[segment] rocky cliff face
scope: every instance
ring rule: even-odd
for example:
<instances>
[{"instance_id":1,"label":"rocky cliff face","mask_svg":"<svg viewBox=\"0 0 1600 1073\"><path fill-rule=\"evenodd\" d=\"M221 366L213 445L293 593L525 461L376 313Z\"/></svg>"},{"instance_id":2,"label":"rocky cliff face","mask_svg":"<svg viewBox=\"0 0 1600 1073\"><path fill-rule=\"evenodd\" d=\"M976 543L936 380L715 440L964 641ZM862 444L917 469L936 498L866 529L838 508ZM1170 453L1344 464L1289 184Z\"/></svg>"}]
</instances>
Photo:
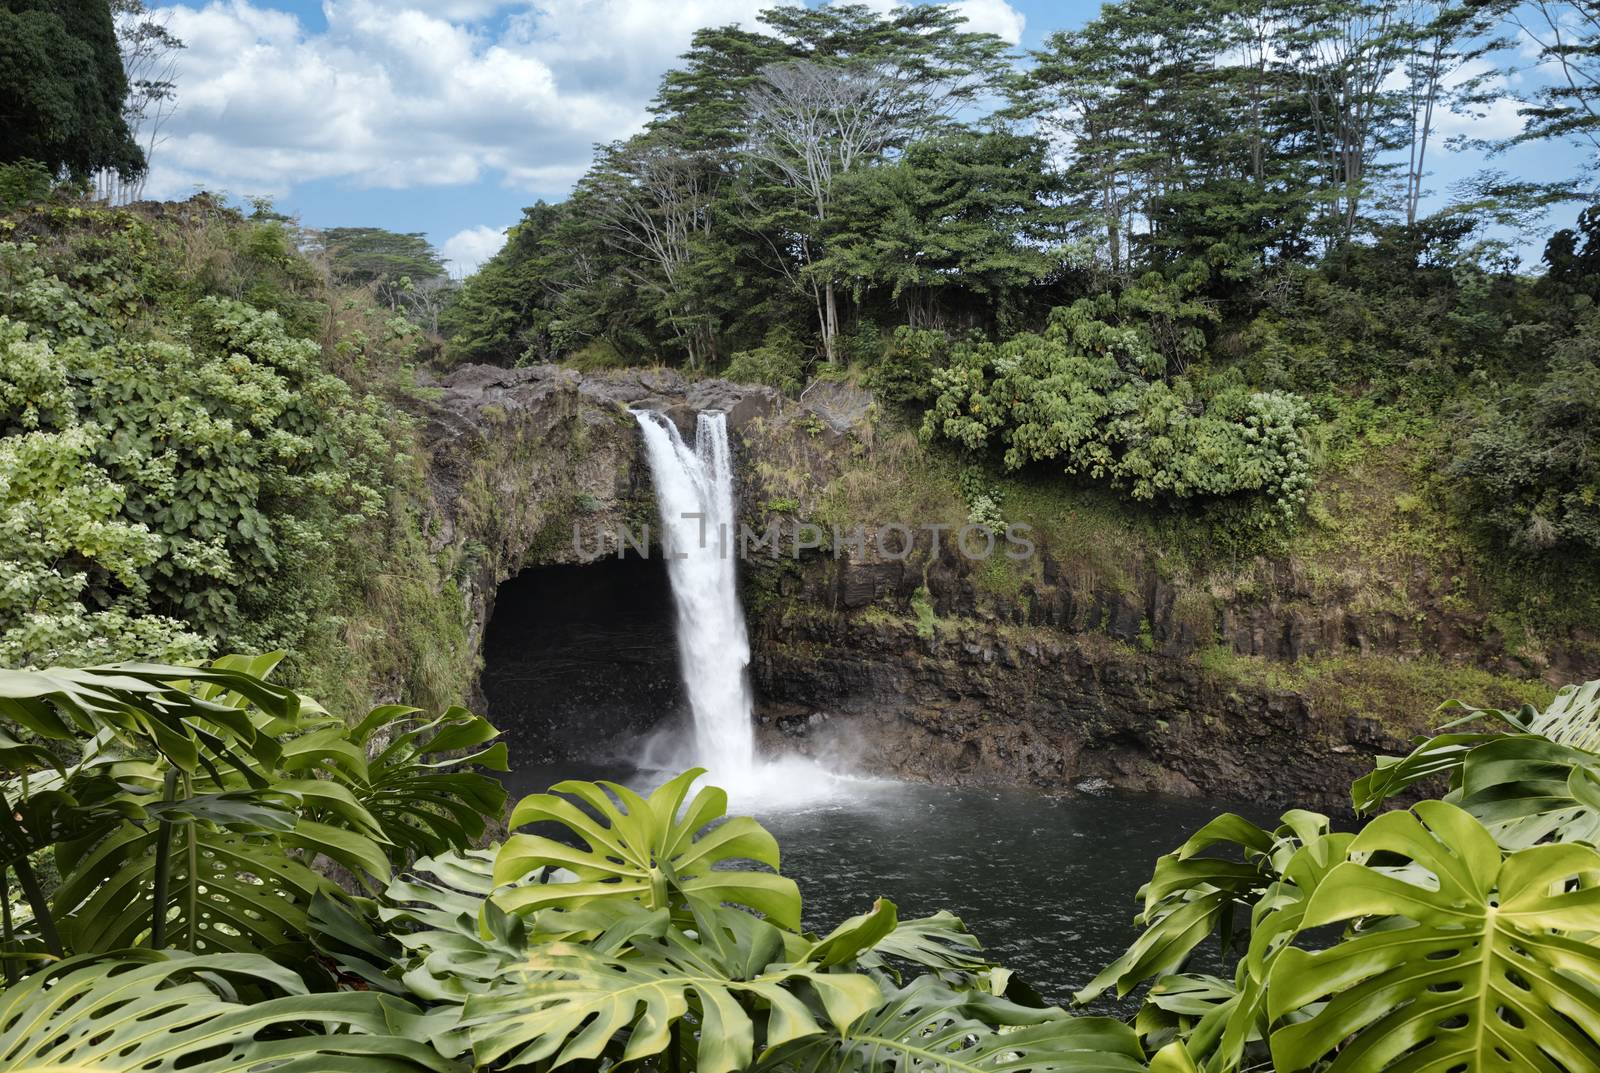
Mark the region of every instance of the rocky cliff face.
<instances>
[{"instance_id":1,"label":"rocky cliff face","mask_svg":"<svg viewBox=\"0 0 1600 1073\"><path fill-rule=\"evenodd\" d=\"M1513 651L1469 578L1439 579L1402 565L1295 556L1200 571L1174 567L1158 549L1097 531L1072 544L1055 531L1023 564L975 560L922 532L904 556L850 543L850 528L895 522L965 524L966 504L921 480L929 462L882 432L869 394L823 381L792 402L772 391L648 370L590 377L552 366L518 370L466 366L444 379L426 417L438 545L466 549L469 608L480 638L500 583L529 567L615 557L623 534L653 523L655 508L631 407L664 411L690 434L697 410L726 409L739 458L741 513L754 534L776 524L781 546L749 556L742 573L763 736L770 746L842 757L866 771L943 781L1024 783L1054 790L1097 785L1337 805L1374 753L1400 749L1440 700L1465 688L1486 703L1511 703L1539 692L1519 679L1573 679L1600 673L1592 638L1578 636L1545 645L1536 661Z\"/></svg>"},{"instance_id":2,"label":"rocky cliff face","mask_svg":"<svg viewBox=\"0 0 1600 1073\"><path fill-rule=\"evenodd\" d=\"M434 520L429 536L435 550L456 549L464 565L461 587L467 600L473 645L480 650L499 584L535 566L589 562L618 557L625 536L643 534L655 521L654 499L632 408L662 411L692 437L695 414L704 409L726 410L735 429L774 410L778 397L770 388L737 386L716 380L689 382L672 371L631 370L619 375L587 376L554 365L515 369L470 365L457 369L433 386L435 396L421 416Z\"/></svg>"}]
</instances>

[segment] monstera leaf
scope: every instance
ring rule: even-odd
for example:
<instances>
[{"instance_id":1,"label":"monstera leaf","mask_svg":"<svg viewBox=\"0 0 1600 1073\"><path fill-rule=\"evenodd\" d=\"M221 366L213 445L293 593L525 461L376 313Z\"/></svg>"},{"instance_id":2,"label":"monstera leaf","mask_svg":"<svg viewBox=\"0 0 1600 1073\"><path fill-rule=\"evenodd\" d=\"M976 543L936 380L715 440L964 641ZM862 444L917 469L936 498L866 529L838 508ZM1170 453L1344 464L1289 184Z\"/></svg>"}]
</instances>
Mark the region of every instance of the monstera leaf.
<instances>
[{"instance_id":1,"label":"monstera leaf","mask_svg":"<svg viewBox=\"0 0 1600 1073\"><path fill-rule=\"evenodd\" d=\"M1450 732L1421 741L1407 758L1380 758L1377 769L1354 784L1352 796L1359 812L1372 812L1395 794L1429 777L1447 776L1451 789L1446 798L1470 812L1487 826L1503 848L1515 850L1547 841L1596 842L1600 837L1600 751L1600 680L1563 689L1543 712L1527 706L1515 713L1453 705L1468 714L1456 723L1487 720L1511 731L1490 733Z\"/></svg>"},{"instance_id":2,"label":"monstera leaf","mask_svg":"<svg viewBox=\"0 0 1600 1073\"><path fill-rule=\"evenodd\" d=\"M806 1073L1053 1073L1144 1073L1143 1053L1132 1029L1110 1018L1069 1016L1059 1009L1025 1007L980 991L955 991L934 976L922 976L906 987L889 992L882 1002L843 1031L811 1036L767 1052L760 1067Z\"/></svg>"},{"instance_id":3,"label":"monstera leaf","mask_svg":"<svg viewBox=\"0 0 1600 1073\"><path fill-rule=\"evenodd\" d=\"M376 818L396 854L433 855L471 848L485 832L485 817L501 817L507 794L498 779L469 769L473 764L497 771L507 771L506 745L500 742L469 752L494 740L500 733L484 719L455 706L436 718L416 721L417 709L397 704L376 707L350 734L351 741L373 752L367 763L366 777L355 787L358 798Z\"/></svg>"},{"instance_id":4,"label":"monstera leaf","mask_svg":"<svg viewBox=\"0 0 1600 1073\"><path fill-rule=\"evenodd\" d=\"M1579 841L1593 844L1600 840L1600 755L1564 745L1530 734L1503 736L1480 745L1464 759L1457 777L1457 790L1447 798L1470 812L1488 827L1502 848L1516 850L1547 841Z\"/></svg>"},{"instance_id":5,"label":"monstera leaf","mask_svg":"<svg viewBox=\"0 0 1600 1073\"><path fill-rule=\"evenodd\" d=\"M451 1068L431 1047L405 1037L417 1011L395 999L364 993L306 994L300 979L265 957L246 955L191 956L157 951L129 951L115 959L74 958L37 973L0 994L0 1068L16 1073L233 1073L271 1068L279 1073L410 1073ZM258 988L265 984L285 994L246 1003L238 998L228 980Z\"/></svg>"},{"instance_id":6,"label":"monstera leaf","mask_svg":"<svg viewBox=\"0 0 1600 1073\"><path fill-rule=\"evenodd\" d=\"M40 738L62 740L108 733L136 752L153 751L184 772L198 771L204 749L242 770L253 764L275 763L280 753L274 735L264 733L237 705L213 698L245 697L267 717L293 725L300 713L300 699L293 693L226 665L203 668L128 663L81 669L53 668L41 671L0 670L0 715Z\"/></svg>"},{"instance_id":7,"label":"monstera leaf","mask_svg":"<svg viewBox=\"0 0 1600 1073\"><path fill-rule=\"evenodd\" d=\"M1219 817L1157 865L1156 878L1142 891L1151 925L1125 956L1102 973L1079 997L1086 1000L1114 981L1122 994L1145 981L1153 982L1134 1023L1148 1050L1161 1050L1163 1067L1180 1060L1210 1073L1225 1073L1259 1064L1268 1032L1267 980L1275 960L1299 934L1308 900L1331 870L1345 861L1353 835L1332 832L1327 817L1301 809L1284 813L1278 828L1271 834L1233 815ZM1225 949L1241 950L1232 980L1174 971L1213 930L1226 938ZM1196 856L1212 849L1226 849L1243 860ZM1248 930L1234 930L1242 909L1248 909Z\"/></svg>"},{"instance_id":8,"label":"monstera leaf","mask_svg":"<svg viewBox=\"0 0 1600 1073\"><path fill-rule=\"evenodd\" d=\"M470 850L417 861L408 874L396 879L385 892L386 906L378 911L411 958L401 978L412 993L433 1003L462 1003L471 995L486 992L502 970L526 951L527 929L522 918L509 918L488 897L497 889L493 879L495 850Z\"/></svg>"},{"instance_id":9,"label":"monstera leaf","mask_svg":"<svg viewBox=\"0 0 1600 1073\"><path fill-rule=\"evenodd\" d=\"M864 967L887 972L899 979L894 962L902 962L932 970L952 980L993 968L992 963L983 954L979 940L968 931L960 919L946 910L929 917L897 921L893 929L861 952L857 961Z\"/></svg>"},{"instance_id":10,"label":"monstera leaf","mask_svg":"<svg viewBox=\"0 0 1600 1073\"><path fill-rule=\"evenodd\" d=\"M1497 733L1466 731L1451 731L1428 738L1417 738L1412 752L1404 757L1379 757L1373 771L1352 783L1352 802L1357 813L1365 815L1373 813L1398 794L1419 783L1435 778L1455 779L1466 757L1473 749L1497 737ZM1474 721L1481 717L1475 714L1462 721Z\"/></svg>"},{"instance_id":11,"label":"monstera leaf","mask_svg":"<svg viewBox=\"0 0 1600 1073\"><path fill-rule=\"evenodd\" d=\"M800 894L794 881L771 872L714 867L723 861L750 860L778 869L779 851L775 838L750 817L734 817L715 824L726 813L727 793L717 787L703 787L685 807L684 801L702 769L691 769L661 786L646 799L617 783L569 781L554 785L552 792L523 798L512 813L510 827L549 821L565 827L585 844L578 848L541 835L523 833L512 836L500 851L493 875L498 886L513 882L540 868L566 869L574 881L530 884L496 895L496 902L508 912L527 913L555 907L572 908L597 899L628 898L653 909L682 908L688 898L746 906L789 930L799 928ZM591 808L591 813L560 794L571 796Z\"/></svg>"},{"instance_id":12,"label":"monstera leaf","mask_svg":"<svg viewBox=\"0 0 1600 1073\"><path fill-rule=\"evenodd\" d=\"M1080 1005L1091 1001L1113 987L1123 996L1141 983L1177 971L1203 941L1220 931L1225 945L1232 941L1235 910L1252 905L1275 879L1274 857L1282 839L1235 814L1224 814L1211 821L1175 851L1158 860L1153 878L1139 893L1145 907L1134 923L1146 928L1127 952L1106 968L1073 997ZM1241 860L1205 854L1219 846L1239 854Z\"/></svg>"},{"instance_id":13,"label":"monstera leaf","mask_svg":"<svg viewBox=\"0 0 1600 1073\"><path fill-rule=\"evenodd\" d=\"M1303 928L1378 919L1335 945L1315 952L1287 947L1275 960L1267 982L1272 1056L1280 1073L1326 1067L1332 1073L1377 1073L1390 1070L1482 1072L1600 1069L1600 949L1592 940L1600 925L1600 852L1573 844L1536 846L1504 856L1484 826L1455 805L1433 801L1377 817L1349 846L1350 860L1332 869L1309 900Z\"/></svg>"},{"instance_id":14,"label":"monstera leaf","mask_svg":"<svg viewBox=\"0 0 1600 1073\"><path fill-rule=\"evenodd\" d=\"M689 899L693 933L674 927L667 909L641 912L632 906L626 928L610 931L592 943L556 942L532 945L523 961L505 969L486 994L468 997L462 1021L478 1064L511 1067L540 1063L551 1069L606 1056L623 1063L651 1057L673 1048L690 1049L689 1067L701 1073L726 1073L751 1066L758 1039L770 1047L822 1032L824 1021L840 1031L879 1002L879 986L866 975L828 970L816 962L785 961L785 936L778 928L746 913ZM676 1025L691 1015L698 1032L678 1031Z\"/></svg>"},{"instance_id":15,"label":"monstera leaf","mask_svg":"<svg viewBox=\"0 0 1600 1073\"><path fill-rule=\"evenodd\" d=\"M70 948L82 952L113 950L146 942L153 926L158 895L162 900L165 928L162 943L193 952L262 950L292 940L305 931L308 906L318 891L337 892L333 883L287 852L274 837L261 833L244 833L206 824L186 823L172 836L172 848L166 856L156 853L160 831L127 824L88 845L65 845L57 852L64 878L52 901Z\"/></svg>"}]
</instances>

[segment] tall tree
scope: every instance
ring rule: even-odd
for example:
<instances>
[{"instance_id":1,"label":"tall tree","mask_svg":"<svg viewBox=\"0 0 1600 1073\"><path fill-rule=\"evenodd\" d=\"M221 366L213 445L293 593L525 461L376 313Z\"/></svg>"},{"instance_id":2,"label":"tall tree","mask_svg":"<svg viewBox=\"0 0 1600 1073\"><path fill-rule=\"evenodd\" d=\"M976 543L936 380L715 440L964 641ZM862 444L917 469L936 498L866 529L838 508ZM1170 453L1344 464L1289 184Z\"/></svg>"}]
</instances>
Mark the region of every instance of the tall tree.
<instances>
[{"instance_id":1,"label":"tall tree","mask_svg":"<svg viewBox=\"0 0 1600 1073\"><path fill-rule=\"evenodd\" d=\"M625 270L643 295L649 297L660 319L684 347L691 368L707 368L716 358L715 320L696 303L692 276L698 240L711 234L713 201L722 178L714 154L685 150L665 131L652 131L603 148L583 181L588 207L610 243L624 255Z\"/></svg>"},{"instance_id":2,"label":"tall tree","mask_svg":"<svg viewBox=\"0 0 1600 1073\"><path fill-rule=\"evenodd\" d=\"M145 156L133 139L123 109L128 88L108 0L0 0L0 163L35 160L57 174L85 180L99 169L108 169L130 180L146 168Z\"/></svg>"},{"instance_id":3,"label":"tall tree","mask_svg":"<svg viewBox=\"0 0 1600 1073\"><path fill-rule=\"evenodd\" d=\"M820 9L788 7L765 13L762 20L806 55L763 66L745 93L743 158L766 183L755 189L786 189L794 195L796 212L784 250L799 264L798 278L808 288L815 306L824 357L836 361L841 321L839 287L825 249L832 210L843 176L889 157L918 138L955 126L961 109L994 85L1004 63L1005 45L998 37L961 30L963 18L945 7L901 8L882 19L860 4ZM776 219L770 211L759 215L769 222Z\"/></svg>"},{"instance_id":4,"label":"tall tree","mask_svg":"<svg viewBox=\"0 0 1600 1073\"><path fill-rule=\"evenodd\" d=\"M1012 115L1029 118L1053 138L1062 156L1067 200L1080 235L1115 275L1174 257L1198 256L1222 266L1229 276L1250 275L1275 252L1297 249L1303 218L1297 207L1311 190L1311 126L1298 81L1284 65L1286 10L1274 0L1209 0L1196 4L1164 0L1128 0L1105 6L1098 17L1077 30L1054 33L1013 88Z\"/></svg>"},{"instance_id":5,"label":"tall tree","mask_svg":"<svg viewBox=\"0 0 1600 1073\"><path fill-rule=\"evenodd\" d=\"M164 138L162 130L175 112L177 96L176 77L179 52L187 46L170 29L172 9L150 10L142 0L111 0L119 51L129 90L121 108L132 139L142 150L147 165ZM127 203L141 198L147 170L127 182L112 169L102 169L95 183L100 196L115 203Z\"/></svg>"},{"instance_id":6,"label":"tall tree","mask_svg":"<svg viewBox=\"0 0 1600 1073\"><path fill-rule=\"evenodd\" d=\"M912 327L951 327L960 323L987 328L1004 326L1012 296L1051 272L1061 260L1053 228L1057 213L1051 203L1056 186L1041 138L1016 134L959 132L914 143L894 162L854 171L844 182L830 238L829 273L838 275L858 291L884 289Z\"/></svg>"},{"instance_id":7,"label":"tall tree","mask_svg":"<svg viewBox=\"0 0 1600 1073\"><path fill-rule=\"evenodd\" d=\"M1390 87L1406 58L1411 28L1403 8L1389 0L1305 0L1290 9L1300 16L1299 25L1285 35L1295 73L1299 77L1312 121L1322 178L1325 238L1331 245L1348 240L1355 234L1364 207L1375 199L1385 151L1399 147L1403 119L1402 98Z\"/></svg>"},{"instance_id":8,"label":"tall tree","mask_svg":"<svg viewBox=\"0 0 1600 1073\"><path fill-rule=\"evenodd\" d=\"M398 233L375 227L341 227L323 230L320 234L324 254L335 278L348 285L373 287L380 298L394 308L401 306L401 294L411 288L446 279L448 274L444 262L423 233Z\"/></svg>"}]
</instances>

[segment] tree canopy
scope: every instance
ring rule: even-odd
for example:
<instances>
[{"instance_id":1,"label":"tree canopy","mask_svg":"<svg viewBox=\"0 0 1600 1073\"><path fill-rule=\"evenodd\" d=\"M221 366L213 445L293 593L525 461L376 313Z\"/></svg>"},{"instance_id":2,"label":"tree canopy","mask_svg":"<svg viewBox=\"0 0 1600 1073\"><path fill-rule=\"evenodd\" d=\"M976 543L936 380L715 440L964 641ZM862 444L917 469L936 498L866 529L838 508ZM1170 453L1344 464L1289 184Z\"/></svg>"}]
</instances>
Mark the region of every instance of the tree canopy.
<instances>
[{"instance_id":1,"label":"tree canopy","mask_svg":"<svg viewBox=\"0 0 1600 1073\"><path fill-rule=\"evenodd\" d=\"M104 0L5 0L0 6L0 163L38 162L53 172L81 180L104 168L129 179L145 169L145 155L134 140L123 111L128 88L110 7Z\"/></svg>"}]
</instances>

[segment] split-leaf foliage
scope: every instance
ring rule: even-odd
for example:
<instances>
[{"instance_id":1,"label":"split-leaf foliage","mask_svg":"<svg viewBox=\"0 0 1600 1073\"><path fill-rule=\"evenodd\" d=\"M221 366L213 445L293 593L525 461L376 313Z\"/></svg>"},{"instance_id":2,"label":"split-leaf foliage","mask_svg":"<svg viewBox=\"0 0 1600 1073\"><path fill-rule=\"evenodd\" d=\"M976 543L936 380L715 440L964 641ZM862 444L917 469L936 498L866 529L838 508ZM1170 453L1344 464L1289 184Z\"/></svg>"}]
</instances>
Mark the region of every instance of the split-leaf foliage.
<instances>
[{"instance_id":1,"label":"split-leaf foliage","mask_svg":"<svg viewBox=\"0 0 1600 1073\"><path fill-rule=\"evenodd\" d=\"M1600 1065L1600 854L1592 844L1592 772L1600 763L1600 682L1565 689L1545 711L1466 713L1479 727L1452 726L1356 783L1354 801L1365 812L1444 775L1446 796L1383 812L1352 834L1317 813L1293 809L1273 829L1223 814L1155 865L1131 948L1075 995L1084 1004L1111 990L1141 996L1130 1023L1060 1010L983 954L976 938L949 913L908 921L884 898L825 934L804 930L801 898L771 835L750 817L726 817L727 795L690 770L643 794L617 783L564 782L512 809L509 840L484 844L505 797L485 768L504 766L495 728L459 709L436 717L393 704L351 725L268 679L277 655L185 666L137 664L0 673L0 763L4 768L0 1047L8 1068L27 1070L330 1070L603 1069L900 1073L907 1070L1198 1073L1578 1070ZM1192 971L1194 955L1211 939L1236 960L1231 977Z\"/></svg>"}]
</instances>

